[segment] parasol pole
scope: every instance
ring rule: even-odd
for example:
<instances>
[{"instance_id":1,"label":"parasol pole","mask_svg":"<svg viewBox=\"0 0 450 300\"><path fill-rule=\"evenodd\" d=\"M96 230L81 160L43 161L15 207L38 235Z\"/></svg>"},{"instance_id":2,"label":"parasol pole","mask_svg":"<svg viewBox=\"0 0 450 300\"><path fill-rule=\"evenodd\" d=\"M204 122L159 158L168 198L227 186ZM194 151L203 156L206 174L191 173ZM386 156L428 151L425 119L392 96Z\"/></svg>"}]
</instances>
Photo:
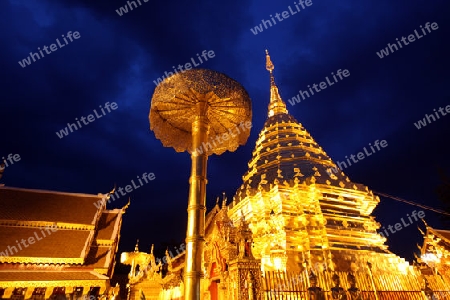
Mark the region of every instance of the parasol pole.
<instances>
[{"instance_id":1,"label":"parasol pole","mask_svg":"<svg viewBox=\"0 0 450 300\"><path fill-rule=\"evenodd\" d=\"M208 141L209 123L206 116L207 108L207 101L202 97L196 104L198 114L192 124L192 151L191 158L192 164L191 168L190 185L188 205L188 219L186 239L186 254L185 277L185 291L184 295L186 300L200 300L200 284L203 274L201 265L203 252L205 217L206 206L207 162L208 156L206 148L201 151L197 151Z\"/></svg>"},{"instance_id":2,"label":"parasol pole","mask_svg":"<svg viewBox=\"0 0 450 300\"><path fill-rule=\"evenodd\" d=\"M188 214L186 237L186 249L184 271L184 300L199 300L201 296L201 283L204 276L202 262L205 227L207 168L207 159L210 154L219 155L226 151L234 151L248 139L249 131L241 131L236 135L228 133L239 124L251 121L251 101L245 89L236 81L221 73L209 70L194 69L170 76L158 85L153 95L149 118L150 122L150 128L166 147L172 147L178 152L187 151L191 153L191 171L188 204L187 210ZM217 144L207 140L220 137L226 134L227 138Z\"/></svg>"}]
</instances>

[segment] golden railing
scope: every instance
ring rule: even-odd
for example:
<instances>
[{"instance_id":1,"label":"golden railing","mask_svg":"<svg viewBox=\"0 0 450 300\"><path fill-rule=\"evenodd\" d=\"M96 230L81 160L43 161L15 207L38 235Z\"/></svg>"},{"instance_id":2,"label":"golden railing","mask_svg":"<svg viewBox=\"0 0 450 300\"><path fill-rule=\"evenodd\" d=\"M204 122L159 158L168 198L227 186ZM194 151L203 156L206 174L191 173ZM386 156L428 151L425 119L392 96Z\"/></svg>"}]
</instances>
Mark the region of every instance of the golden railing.
<instances>
[{"instance_id":1,"label":"golden railing","mask_svg":"<svg viewBox=\"0 0 450 300\"><path fill-rule=\"evenodd\" d=\"M419 271L413 270L409 270L406 274L375 273L372 278L370 273L361 272L353 273L355 277L356 285L360 292L363 300L428 300L423 290L425 286L424 279L427 279L429 286L433 291L435 300L450 299L450 278L438 275L422 275ZM308 299L308 289L310 286L310 276L305 272L299 273L275 271L267 271L263 273L262 282L262 299ZM346 292L350 287L346 272L339 272L325 271L316 273L317 279L317 285L323 290L324 300L333 299L331 295L331 289L334 285L332 279L333 274L337 274L340 279L340 285ZM352 299L347 291L347 300Z\"/></svg>"}]
</instances>

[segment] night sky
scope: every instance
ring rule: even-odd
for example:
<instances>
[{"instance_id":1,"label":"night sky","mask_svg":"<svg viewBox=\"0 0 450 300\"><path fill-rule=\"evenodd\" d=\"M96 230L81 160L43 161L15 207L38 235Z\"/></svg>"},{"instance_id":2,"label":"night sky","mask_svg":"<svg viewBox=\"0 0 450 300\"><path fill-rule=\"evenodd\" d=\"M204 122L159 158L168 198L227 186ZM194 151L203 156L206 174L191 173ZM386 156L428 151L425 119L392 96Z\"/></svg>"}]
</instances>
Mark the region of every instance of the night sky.
<instances>
[{"instance_id":1,"label":"night sky","mask_svg":"<svg viewBox=\"0 0 450 300\"><path fill-rule=\"evenodd\" d=\"M241 83L252 98L253 126L248 143L234 152L208 158L207 206L209 210L224 191L230 200L241 183L257 137L266 119L269 99L269 75L265 68L265 49L269 49L275 68L275 78L289 111L309 132L335 162L362 151L376 140L386 140L389 146L343 170L352 181L365 184L373 190L437 208L441 207L434 190L440 185L439 167L450 175L449 151L450 117L438 112L441 117L418 130L414 124L429 114L450 104L449 79L450 57L449 0L403 1L382 0L358 1L313 0L298 11L293 1L141 1L121 16L115 11L128 4L123 0L96 1L80 0L51 1L39 0L3 0L0 5L1 56L0 157L18 153L20 160L8 165L1 182L8 186L95 194L108 192L115 186L124 187L143 173L154 173L155 179L109 204L107 208L121 208L131 196L131 204L124 217L119 252L133 250L138 238L141 250L149 251L152 243L160 254L166 247L180 246L185 237L190 156L162 146L150 130L148 115L156 80L177 65L189 63L205 50L215 53L198 67L222 72ZM421 237L415 224L398 232L388 240L390 250L411 260ZM383 197L374 214L383 226L393 225L418 208ZM351 75L293 106L287 101L302 91L329 78L339 69L348 71ZM83 117L87 118L96 110L99 117L60 139L56 133ZM441 227L438 214L426 211L426 220L435 227ZM377 53L389 44L396 44L398 49L381 59ZM438 28L424 35L421 28L436 21ZM255 35L251 29L261 24L263 18L267 27ZM38 53L39 49L45 54L34 62L29 58L30 52ZM401 49L397 43L402 37L406 38ZM112 105L109 112L104 106L108 102ZM415 41L407 42L410 34Z\"/></svg>"}]
</instances>

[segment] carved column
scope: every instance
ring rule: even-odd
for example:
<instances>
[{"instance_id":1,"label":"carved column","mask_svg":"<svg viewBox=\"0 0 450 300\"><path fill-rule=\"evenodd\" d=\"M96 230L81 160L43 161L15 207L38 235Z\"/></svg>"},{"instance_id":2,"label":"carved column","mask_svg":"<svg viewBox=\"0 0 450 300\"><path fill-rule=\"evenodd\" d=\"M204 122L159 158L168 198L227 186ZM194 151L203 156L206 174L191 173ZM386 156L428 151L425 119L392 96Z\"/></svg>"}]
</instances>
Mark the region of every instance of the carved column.
<instances>
[{"instance_id":1,"label":"carved column","mask_svg":"<svg viewBox=\"0 0 450 300\"><path fill-rule=\"evenodd\" d=\"M229 268L230 278L234 279L235 282L230 282L231 289L236 288L238 297L229 300L239 300L260 299L261 295L261 261L256 259L246 258L237 258L229 263ZM253 291L253 295L249 295L249 286ZM249 275L251 279L249 283Z\"/></svg>"}]
</instances>

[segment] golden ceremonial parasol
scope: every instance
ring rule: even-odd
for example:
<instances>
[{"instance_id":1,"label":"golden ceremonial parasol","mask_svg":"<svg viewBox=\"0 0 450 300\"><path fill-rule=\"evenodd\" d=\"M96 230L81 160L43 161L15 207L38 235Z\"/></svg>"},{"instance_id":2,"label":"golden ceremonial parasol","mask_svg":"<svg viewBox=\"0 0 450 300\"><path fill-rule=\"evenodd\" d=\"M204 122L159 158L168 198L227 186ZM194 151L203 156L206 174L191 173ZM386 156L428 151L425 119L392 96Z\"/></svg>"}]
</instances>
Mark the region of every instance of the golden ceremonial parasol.
<instances>
[{"instance_id":1,"label":"golden ceremonial parasol","mask_svg":"<svg viewBox=\"0 0 450 300\"><path fill-rule=\"evenodd\" d=\"M200 280L203 275L201 265L203 246L206 203L206 175L208 155L213 154L219 155L226 151L234 151L241 145L245 144L251 130L237 130L238 126L242 129L241 124L251 122L251 102L247 92L238 82L221 73L203 69L193 69L178 73L167 78L157 86L152 98L150 113L150 128L165 147L172 147L178 152L188 151L191 155L192 164L188 205L188 218L186 242L185 286L185 299L200 299Z\"/></svg>"}]
</instances>

